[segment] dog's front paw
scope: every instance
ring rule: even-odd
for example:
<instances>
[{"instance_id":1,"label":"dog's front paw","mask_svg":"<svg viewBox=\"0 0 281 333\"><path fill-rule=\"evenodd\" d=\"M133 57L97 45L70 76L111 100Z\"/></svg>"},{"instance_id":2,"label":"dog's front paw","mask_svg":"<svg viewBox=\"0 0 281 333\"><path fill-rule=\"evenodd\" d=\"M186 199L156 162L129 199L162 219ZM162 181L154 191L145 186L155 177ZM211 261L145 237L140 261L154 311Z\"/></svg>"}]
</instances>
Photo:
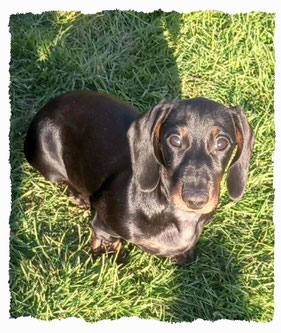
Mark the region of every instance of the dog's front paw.
<instances>
[{"instance_id":1,"label":"dog's front paw","mask_svg":"<svg viewBox=\"0 0 281 333\"><path fill-rule=\"evenodd\" d=\"M190 264L194 262L196 258L195 252L194 249L192 249L180 255L176 256L173 259L172 257L174 263L181 266L183 266L185 264Z\"/></svg>"},{"instance_id":2,"label":"dog's front paw","mask_svg":"<svg viewBox=\"0 0 281 333\"><path fill-rule=\"evenodd\" d=\"M92 242L92 250L91 248L92 258L95 260L103 254L106 253L110 255L111 256L116 255L116 263L119 264L125 263L127 258L126 259L126 254L125 249L124 249L120 240L118 240L114 242L107 242L103 240L94 239Z\"/></svg>"},{"instance_id":3,"label":"dog's front paw","mask_svg":"<svg viewBox=\"0 0 281 333\"><path fill-rule=\"evenodd\" d=\"M90 198L84 193L80 193L77 191L72 187L68 186L67 190L67 194L72 197L75 203L82 208L87 209L87 210L91 208L90 202Z\"/></svg>"}]
</instances>

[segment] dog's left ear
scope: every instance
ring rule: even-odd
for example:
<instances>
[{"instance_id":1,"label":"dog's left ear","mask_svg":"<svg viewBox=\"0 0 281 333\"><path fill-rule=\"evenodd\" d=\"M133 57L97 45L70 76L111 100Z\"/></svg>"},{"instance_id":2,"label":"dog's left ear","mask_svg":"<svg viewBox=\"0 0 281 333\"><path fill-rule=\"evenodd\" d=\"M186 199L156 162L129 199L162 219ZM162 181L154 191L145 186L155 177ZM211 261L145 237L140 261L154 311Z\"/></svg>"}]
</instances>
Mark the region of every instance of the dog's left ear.
<instances>
[{"instance_id":1,"label":"dog's left ear","mask_svg":"<svg viewBox=\"0 0 281 333\"><path fill-rule=\"evenodd\" d=\"M147 192L151 192L157 187L160 178L159 173L159 166L161 162L158 154L155 150L155 142L159 137L161 126L170 113L174 103L163 100L149 111L143 114L132 123L127 134L130 148L132 167L134 176L142 191Z\"/></svg>"},{"instance_id":2,"label":"dog's left ear","mask_svg":"<svg viewBox=\"0 0 281 333\"><path fill-rule=\"evenodd\" d=\"M240 106L229 108L233 120L236 131L237 151L228 171L227 180L227 186L230 197L234 200L240 200L244 193L246 186L251 155L253 150L254 144L254 134L245 114Z\"/></svg>"}]
</instances>

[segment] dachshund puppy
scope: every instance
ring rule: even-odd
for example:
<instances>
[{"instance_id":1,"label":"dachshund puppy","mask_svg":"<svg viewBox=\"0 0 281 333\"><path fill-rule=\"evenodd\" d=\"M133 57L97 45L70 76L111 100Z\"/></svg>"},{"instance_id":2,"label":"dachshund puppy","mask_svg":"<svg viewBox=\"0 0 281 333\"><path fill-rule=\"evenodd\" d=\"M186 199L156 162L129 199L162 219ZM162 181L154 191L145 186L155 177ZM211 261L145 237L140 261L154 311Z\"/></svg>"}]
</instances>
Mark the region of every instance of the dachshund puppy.
<instances>
[{"instance_id":1,"label":"dachshund puppy","mask_svg":"<svg viewBox=\"0 0 281 333\"><path fill-rule=\"evenodd\" d=\"M194 261L194 248L204 226L212 218L219 200L220 182L236 145L237 150L228 170L227 179L227 186L230 197L234 200L240 200L245 190L250 159L254 144L254 135L245 115L240 107L228 108L216 102L203 98L196 98L174 102L162 101L145 114L140 114L131 106L115 97L105 94L92 91L77 91L64 94L52 100L36 114L28 130L24 147L25 155L28 162L50 181L66 183L79 204L93 208L95 213L92 223L93 233L92 250L94 255L99 255L106 250L121 250L120 239L128 240L149 253L173 259L178 264Z\"/></svg>"}]
</instances>

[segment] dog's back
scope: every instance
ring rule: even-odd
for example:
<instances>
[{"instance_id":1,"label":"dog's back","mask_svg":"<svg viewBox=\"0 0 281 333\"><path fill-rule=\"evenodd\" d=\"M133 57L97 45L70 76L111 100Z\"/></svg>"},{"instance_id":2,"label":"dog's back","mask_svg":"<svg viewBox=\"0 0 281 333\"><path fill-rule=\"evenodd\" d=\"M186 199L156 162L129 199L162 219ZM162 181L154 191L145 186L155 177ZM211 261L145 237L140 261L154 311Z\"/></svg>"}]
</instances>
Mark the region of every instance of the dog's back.
<instances>
[{"instance_id":1,"label":"dog's back","mask_svg":"<svg viewBox=\"0 0 281 333\"><path fill-rule=\"evenodd\" d=\"M128 166L130 159L128 143L126 134L130 125L138 115L137 111L130 105L112 96L92 91L75 91L60 96L47 103L35 116L28 130L24 145L25 156L29 163L43 174L49 180L55 182L63 182L68 184L79 192L93 193L99 188L106 178Z\"/></svg>"}]
</instances>

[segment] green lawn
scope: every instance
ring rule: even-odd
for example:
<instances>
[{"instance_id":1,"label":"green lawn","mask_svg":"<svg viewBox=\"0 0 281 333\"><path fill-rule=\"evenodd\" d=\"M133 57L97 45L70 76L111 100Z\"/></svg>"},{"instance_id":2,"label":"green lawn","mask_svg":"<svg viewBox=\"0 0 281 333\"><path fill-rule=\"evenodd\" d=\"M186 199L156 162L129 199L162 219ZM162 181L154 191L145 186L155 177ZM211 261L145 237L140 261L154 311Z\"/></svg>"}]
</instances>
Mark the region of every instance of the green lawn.
<instances>
[{"instance_id":1,"label":"green lawn","mask_svg":"<svg viewBox=\"0 0 281 333\"><path fill-rule=\"evenodd\" d=\"M274 313L273 248L274 244L273 207L274 199L272 157L274 150L274 54L273 39L275 15L266 13L230 15L214 11L194 12L186 14L156 12L147 14L130 11L109 11L87 16L77 12L46 12L39 15L26 14L10 16L11 43L10 84L11 111L10 152L12 191L10 265L11 317L30 316L45 320L79 317L91 322L128 316L172 322L191 321L195 319L216 320L220 318L271 322ZM230 106L240 104L244 109L255 131L256 143L250 170L247 190L242 200L236 203L230 200L223 183L221 200L216 215L204 231L198 243L196 263L182 267L175 266L169 260L146 254L132 244L124 243L128 256L128 264L119 267L113 258L104 256L93 262L90 255L90 213L77 207L67 195L64 187L51 184L26 163L23 153L23 142L27 128L34 114L51 98L67 91L79 89L93 89L94 85L100 91L111 93L131 103L143 113L163 98L172 99L204 96Z\"/></svg>"}]
</instances>

